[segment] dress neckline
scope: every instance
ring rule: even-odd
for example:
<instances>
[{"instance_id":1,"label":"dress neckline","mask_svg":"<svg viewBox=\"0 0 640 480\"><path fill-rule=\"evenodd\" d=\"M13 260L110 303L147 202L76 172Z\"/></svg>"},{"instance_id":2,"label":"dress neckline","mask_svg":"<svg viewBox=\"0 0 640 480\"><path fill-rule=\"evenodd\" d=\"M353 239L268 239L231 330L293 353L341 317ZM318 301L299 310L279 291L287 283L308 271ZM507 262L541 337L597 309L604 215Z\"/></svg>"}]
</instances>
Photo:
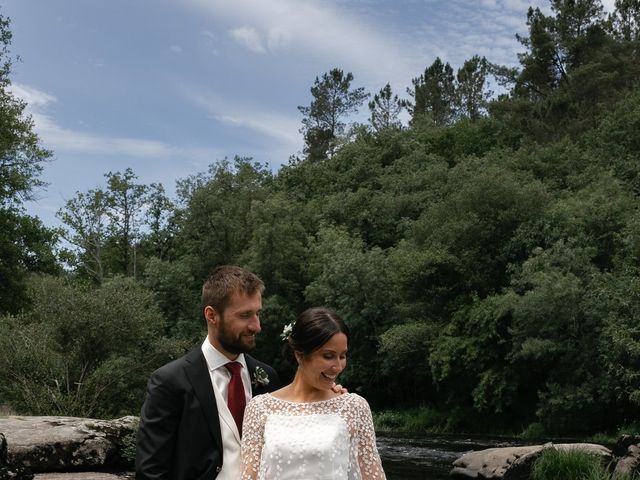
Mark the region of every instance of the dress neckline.
<instances>
[{"instance_id":1,"label":"dress neckline","mask_svg":"<svg viewBox=\"0 0 640 480\"><path fill-rule=\"evenodd\" d=\"M281 402L294 405L316 405L331 402L333 401L349 395L349 393L344 393L332 398L327 399L308 402L296 402L288 400L281 399L275 396L271 393L266 393L270 398L275 400Z\"/></svg>"}]
</instances>

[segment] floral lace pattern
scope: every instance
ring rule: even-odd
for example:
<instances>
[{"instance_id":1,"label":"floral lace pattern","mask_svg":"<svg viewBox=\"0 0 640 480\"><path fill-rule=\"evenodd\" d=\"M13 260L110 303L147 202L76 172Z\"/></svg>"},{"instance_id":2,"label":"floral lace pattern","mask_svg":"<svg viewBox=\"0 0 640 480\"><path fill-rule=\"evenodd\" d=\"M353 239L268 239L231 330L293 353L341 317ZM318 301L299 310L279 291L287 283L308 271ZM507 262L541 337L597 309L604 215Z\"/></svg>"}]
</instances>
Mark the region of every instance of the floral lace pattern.
<instances>
[{"instance_id":1,"label":"floral lace pattern","mask_svg":"<svg viewBox=\"0 0 640 480\"><path fill-rule=\"evenodd\" d=\"M242 480L304 480L308 479L327 480L385 480L375 441L375 434L370 410L366 400L356 394L349 393L328 400L308 403L295 403L278 399L269 394L256 396L247 406L244 417L242 447Z\"/></svg>"}]
</instances>

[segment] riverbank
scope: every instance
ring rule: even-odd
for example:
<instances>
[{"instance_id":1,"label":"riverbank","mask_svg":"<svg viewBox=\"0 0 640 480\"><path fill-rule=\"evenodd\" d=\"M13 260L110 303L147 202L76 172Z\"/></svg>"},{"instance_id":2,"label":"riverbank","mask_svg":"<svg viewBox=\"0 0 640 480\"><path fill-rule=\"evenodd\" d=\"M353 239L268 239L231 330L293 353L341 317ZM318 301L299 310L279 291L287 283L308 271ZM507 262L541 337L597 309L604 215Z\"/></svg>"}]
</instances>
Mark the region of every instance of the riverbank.
<instances>
[{"instance_id":1,"label":"riverbank","mask_svg":"<svg viewBox=\"0 0 640 480\"><path fill-rule=\"evenodd\" d=\"M602 432L585 433L549 431L540 423L534 422L522 428L510 428L499 422L494 422L488 417L474 415L473 418L455 413L441 411L428 407L386 410L372 412L376 432L405 435L428 434L464 434L511 438L534 441L541 440L559 442L569 441L599 443L605 445L613 445L622 435L640 435L640 422L631 423L627 425L612 427L610 431Z\"/></svg>"}]
</instances>

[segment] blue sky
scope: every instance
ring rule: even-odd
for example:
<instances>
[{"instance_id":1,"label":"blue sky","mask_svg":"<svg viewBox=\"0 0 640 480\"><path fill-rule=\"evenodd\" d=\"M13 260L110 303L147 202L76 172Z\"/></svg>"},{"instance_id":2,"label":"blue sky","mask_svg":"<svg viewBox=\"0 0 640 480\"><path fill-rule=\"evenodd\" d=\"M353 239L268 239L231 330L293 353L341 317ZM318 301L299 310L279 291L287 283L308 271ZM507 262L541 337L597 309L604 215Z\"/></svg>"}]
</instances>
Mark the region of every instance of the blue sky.
<instances>
[{"instance_id":1,"label":"blue sky","mask_svg":"<svg viewBox=\"0 0 640 480\"><path fill-rule=\"evenodd\" d=\"M39 216L48 226L58 225L54 213L77 192L104 185L104 173L132 168L142 183L160 182L172 194L176 180L206 170L208 165L226 157L250 156L275 170L302 149L301 116L296 107L311 103L310 88L315 78L335 67L354 73L354 85L375 93L389 81L396 92L406 98L406 87L438 56L456 68L474 54L485 55L491 62L514 65L521 47L515 39L515 33L524 33L528 5L548 7L545 0L0 0L0 13L11 18L13 37L12 51L22 59L15 64L12 77L14 93L27 101L43 145L55 152L52 161L47 164L41 178L49 184L28 207L29 213ZM604 7L610 11L614 0L605 0ZM365 105L360 119L365 120L368 110Z\"/></svg>"}]
</instances>

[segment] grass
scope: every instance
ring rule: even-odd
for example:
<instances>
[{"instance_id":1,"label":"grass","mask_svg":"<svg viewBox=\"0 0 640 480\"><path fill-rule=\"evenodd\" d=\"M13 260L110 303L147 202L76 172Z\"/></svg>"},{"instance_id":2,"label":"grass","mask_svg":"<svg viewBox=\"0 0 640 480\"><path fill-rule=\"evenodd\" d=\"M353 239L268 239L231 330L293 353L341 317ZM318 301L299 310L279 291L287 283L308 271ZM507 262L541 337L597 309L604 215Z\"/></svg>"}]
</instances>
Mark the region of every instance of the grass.
<instances>
[{"instance_id":1,"label":"grass","mask_svg":"<svg viewBox=\"0 0 640 480\"><path fill-rule=\"evenodd\" d=\"M586 438L585 440L593 443L608 444L614 444L621 436L625 435L636 435L640 434L640 422L635 422L618 428L616 432L610 433L606 432L602 433L597 433L593 435Z\"/></svg>"},{"instance_id":2,"label":"grass","mask_svg":"<svg viewBox=\"0 0 640 480\"><path fill-rule=\"evenodd\" d=\"M561 451L554 448L545 449L533 465L531 480L612 480L612 475L607 466L603 465L602 460L599 456L591 454L578 450L571 450ZM640 475L634 475L632 476L618 476L615 480L640 480Z\"/></svg>"},{"instance_id":3,"label":"grass","mask_svg":"<svg viewBox=\"0 0 640 480\"><path fill-rule=\"evenodd\" d=\"M551 448L543 451L533 466L532 475L532 480L554 480L558 479L569 480L595 480L607 478L608 472L601 462L600 458L578 450L561 451Z\"/></svg>"}]
</instances>

